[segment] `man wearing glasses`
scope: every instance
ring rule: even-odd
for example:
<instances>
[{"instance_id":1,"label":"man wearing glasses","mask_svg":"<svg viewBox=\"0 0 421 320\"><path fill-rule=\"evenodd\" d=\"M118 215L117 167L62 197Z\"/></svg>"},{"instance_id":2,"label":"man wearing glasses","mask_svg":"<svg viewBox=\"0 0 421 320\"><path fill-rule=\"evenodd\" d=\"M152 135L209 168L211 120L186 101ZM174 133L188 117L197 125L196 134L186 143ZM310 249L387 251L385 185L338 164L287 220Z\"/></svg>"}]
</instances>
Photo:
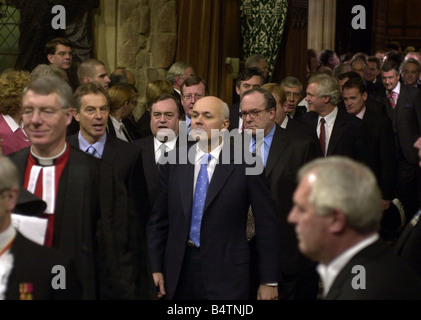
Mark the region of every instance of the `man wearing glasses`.
<instances>
[{"instance_id":1,"label":"man wearing glasses","mask_svg":"<svg viewBox=\"0 0 421 320\"><path fill-rule=\"evenodd\" d=\"M275 123L276 101L271 93L261 88L254 88L244 93L241 103L241 114L244 124L245 134L252 134L250 150L261 156L265 169L265 175L268 180L272 196L276 203L277 215L281 228L281 257L280 261L282 276L279 282L278 291L279 299L292 300L307 300L316 299L318 287L318 276L314 269L314 264L299 253L293 227L287 223L287 216L292 207L292 197L296 184L295 176L300 167L317 156L316 147L310 137L293 133L282 128ZM256 242L253 238L249 241L253 259L252 263L257 263ZM263 130L264 136L263 142L255 137L259 130ZM259 283L258 274L253 274L255 286Z\"/></svg>"},{"instance_id":2,"label":"man wearing glasses","mask_svg":"<svg viewBox=\"0 0 421 320\"><path fill-rule=\"evenodd\" d=\"M82 294L84 299L134 299L133 262L129 246L128 231L129 216L127 196L124 187L117 177L115 171L110 165L69 146L66 140L66 127L70 124L74 102L71 88L64 80L50 76L44 76L33 81L24 91L22 101L22 118L32 145L9 156L18 167L21 185L48 203L43 217L47 224L43 245L61 250L74 259L77 273L82 285Z\"/></svg>"},{"instance_id":3,"label":"man wearing glasses","mask_svg":"<svg viewBox=\"0 0 421 320\"><path fill-rule=\"evenodd\" d=\"M182 120L186 122L187 133L190 134L191 120L191 116L194 104L198 100L207 95L207 86L205 81L201 78L197 76L190 76L185 80L181 86L181 101L184 111L185 115L183 115Z\"/></svg>"}]
</instances>

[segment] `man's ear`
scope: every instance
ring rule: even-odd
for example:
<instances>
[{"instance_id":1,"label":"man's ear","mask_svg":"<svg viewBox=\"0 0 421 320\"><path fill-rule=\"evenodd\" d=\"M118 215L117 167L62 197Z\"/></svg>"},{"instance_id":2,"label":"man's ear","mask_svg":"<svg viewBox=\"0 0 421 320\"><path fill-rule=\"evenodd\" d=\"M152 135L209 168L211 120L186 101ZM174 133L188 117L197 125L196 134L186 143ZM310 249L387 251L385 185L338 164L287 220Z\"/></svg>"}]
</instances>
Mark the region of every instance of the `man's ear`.
<instances>
[{"instance_id":1,"label":"man's ear","mask_svg":"<svg viewBox=\"0 0 421 320\"><path fill-rule=\"evenodd\" d=\"M6 206L8 211L13 212L14 209L16 205L18 197L18 189L16 188L11 188L8 193L8 197Z\"/></svg>"},{"instance_id":2,"label":"man's ear","mask_svg":"<svg viewBox=\"0 0 421 320\"><path fill-rule=\"evenodd\" d=\"M54 56L52 54L48 54L47 57L48 61L52 64L54 63Z\"/></svg>"},{"instance_id":3,"label":"man's ear","mask_svg":"<svg viewBox=\"0 0 421 320\"><path fill-rule=\"evenodd\" d=\"M332 233L339 233L343 231L346 227L347 223L347 218L345 214L342 210L336 209L331 213L331 215L332 219L330 224L329 229Z\"/></svg>"}]
</instances>

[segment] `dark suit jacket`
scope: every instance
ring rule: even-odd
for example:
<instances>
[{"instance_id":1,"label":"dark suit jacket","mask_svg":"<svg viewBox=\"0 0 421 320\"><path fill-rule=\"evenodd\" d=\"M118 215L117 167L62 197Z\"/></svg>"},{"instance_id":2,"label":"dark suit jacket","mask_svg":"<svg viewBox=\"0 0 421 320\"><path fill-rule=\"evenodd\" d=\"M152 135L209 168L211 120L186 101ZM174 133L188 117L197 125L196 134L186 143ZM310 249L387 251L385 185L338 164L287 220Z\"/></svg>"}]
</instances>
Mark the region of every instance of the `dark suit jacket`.
<instances>
[{"instance_id":1,"label":"dark suit jacket","mask_svg":"<svg viewBox=\"0 0 421 320\"><path fill-rule=\"evenodd\" d=\"M340 272L334 281L326 297L326 300L404 300L421 299L421 281L408 265L401 260L386 244L380 240L358 252L346 265ZM362 277L362 271L356 271L352 272L353 266L361 266L365 268L365 275L366 285L365 289L355 289L352 287L353 277Z\"/></svg>"},{"instance_id":2,"label":"dark suit jacket","mask_svg":"<svg viewBox=\"0 0 421 320\"><path fill-rule=\"evenodd\" d=\"M6 300L20 300L20 293L19 286L23 283L29 283L33 285L32 300L73 300L82 298L81 289L73 263L63 253L50 248L39 245L27 239L17 231L16 237L11 247L10 252L13 256L13 268L8 281L6 296ZM65 275L65 289L53 289L52 284L52 280L57 275L61 276ZM56 271L53 273L53 267L57 265L64 267L65 273Z\"/></svg>"},{"instance_id":3,"label":"dark suit jacket","mask_svg":"<svg viewBox=\"0 0 421 320\"><path fill-rule=\"evenodd\" d=\"M235 103L229 107L230 114L229 118L230 122L228 129L230 131L234 129L238 129L239 127L239 123L240 113L239 111L240 105L239 101L238 103Z\"/></svg>"},{"instance_id":4,"label":"dark suit jacket","mask_svg":"<svg viewBox=\"0 0 421 320\"><path fill-rule=\"evenodd\" d=\"M366 125L370 132L371 136L371 149L373 152L374 159L372 168L376 176L383 195L383 199L392 200L396 197L395 182L396 184L397 155L393 130L391 121L387 116L370 110L366 107L366 111L362 120Z\"/></svg>"},{"instance_id":5,"label":"dark suit jacket","mask_svg":"<svg viewBox=\"0 0 421 320\"><path fill-rule=\"evenodd\" d=\"M316 148L311 137L298 135L276 126L265 169L265 176L267 177L272 195L277 205L277 214L281 227L281 270L283 274L293 274L309 268L314 267L314 263L307 259L299 252L297 238L294 230L294 226L287 222L287 217L293 205L292 200L293 194L297 185L296 175L300 167L309 161L317 157L317 153Z\"/></svg>"},{"instance_id":6,"label":"dark suit jacket","mask_svg":"<svg viewBox=\"0 0 421 320\"><path fill-rule=\"evenodd\" d=\"M421 211L418 212L405 227L400 236L394 247L397 254L411 266L420 278L421 276L421 226L420 219Z\"/></svg>"},{"instance_id":7,"label":"dark suit jacket","mask_svg":"<svg viewBox=\"0 0 421 320\"><path fill-rule=\"evenodd\" d=\"M84 299L134 299L133 270L132 255L128 248L128 216L127 197L124 187L114 169L106 163L87 154L71 146L70 155L61 175L59 182L56 200L53 247L69 255L75 263L77 273L80 280ZM25 169L30 148L25 148L9 156L17 167L20 174L20 182L23 186Z\"/></svg>"},{"instance_id":8,"label":"dark suit jacket","mask_svg":"<svg viewBox=\"0 0 421 320\"><path fill-rule=\"evenodd\" d=\"M159 184L158 170L158 166L155 161L154 139L153 135L133 141L133 144L139 146L141 151L144 171L147 185L148 188L149 202L152 208L157 196ZM178 140L177 138L176 147L178 146Z\"/></svg>"},{"instance_id":9,"label":"dark suit jacket","mask_svg":"<svg viewBox=\"0 0 421 320\"><path fill-rule=\"evenodd\" d=\"M246 239L246 226L248 209L251 203L254 211L256 230L257 248L259 256L259 273L261 282L278 282L280 274L279 244L281 240L279 226L275 213L276 208L264 175L246 175L246 167L251 167L245 163L242 150L236 150L228 143L224 143L224 148L229 150L222 151L207 192L201 228L201 238L200 255L205 288L210 300L249 299L249 279L250 257L249 243ZM193 196L194 164L186 164L164 165L160 170L160 190L148 227L148 246L153 272L163 272L166 285L167 299L172 299L178 283L191 223ZM222 164L222 157L225 151L230 155L230 164ZM177 151L184 153L188 150L181 148ZM242 158L234 160L234 154Z\"/></svg>"},{"instance_id":10,"label":"dark suit jacket","mask_svg":"<svg viewBox=\"0 0 421 320\"><path fill-rule=\"evenodd\" d=\"M363 162L371 167L372 166L373 158L370 148L370 135L368 130L362 120L350 114L343 110L338 108L338 112L334 124L326 154L326 156L335 155L347 156L357 161ZM301 116L300 120L306 123L312 127L314 134L317 140L317 128L319 115L315 112L311 111ZM319 144L319 150L321 155L321 149Z\"/></svg>"},{"instance_id":11,"label":"dark suit jacket","mask_svg":"<svg viewBox=\"0 0 421 320\"><path fill-rule=\"evenodd\" d=\"M138 120L135 125L137 137L141 138L152 135L152 132L150 128L151 115L149 111L147 109Z\"/></svg>"},{"instance_id":12,"label":"dark suit jacket","mask_svg":"<svg viewBox=\"0 0 421 320\"><path fill-rule=\"evenodd\" d=\"M117 136L115 128L110 117L108 117L107 130L107 134L110 136L117 138ZM124 134L129 142L132 142L134 139L135 141L135 134L129 131L129 130L126 126L126 130L127 134L125 132Z\"/></svg>"},{"instance_id":13,"label":"dark suit jacket","mask_svg":"<svg viewBox=\"0 0 421 320\"><path fill-rule=\"evenodd\" d=\"M129 243L135 253L135 261L139 263L136 270L139 280L139 294L147 298L153 296L149 296L152 292L146 293L144 289L150 290L152 285L148 278L144 279L141 278L151 274L146 263L147 259L146 244L145 245L146 234L146 223L149 218L151 210L148 193L148 189L145 177L140 147L133 142L129 143L108 134L101 159L113 167L121 179L125 186L129 202L130 213L129 220L130 236ZM70 144L79 149L78 133L67 138ZM140 288L141 286L145 286L145 280L147 284L146 288Z\"/></svg>"}]
</instances>

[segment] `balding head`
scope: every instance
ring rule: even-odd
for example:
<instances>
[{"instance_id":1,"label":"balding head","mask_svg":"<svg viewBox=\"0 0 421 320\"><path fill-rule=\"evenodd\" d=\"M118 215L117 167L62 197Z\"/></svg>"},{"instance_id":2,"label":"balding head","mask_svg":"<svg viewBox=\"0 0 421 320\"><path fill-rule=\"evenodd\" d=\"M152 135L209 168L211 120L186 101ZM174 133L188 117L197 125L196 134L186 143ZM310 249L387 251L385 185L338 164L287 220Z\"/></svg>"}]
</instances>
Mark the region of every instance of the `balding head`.
<instances>
[{"instance_id":1,"label":"balding head","mask_svg":"<svg viewBox=\"0 0 421 320\"><path fill-rule=\"evenodd\" d=\"M202 140L207 139L208 143L209 151L213 150L218 144L212 143L218 141L219 132L224 129L227 129L229 125L229 108L227 104L219 98L212 96L206 96L199 100L194 104L191 119L191 126L192 130L191 135L198 140Z\"/></svg>"}]
</instances>

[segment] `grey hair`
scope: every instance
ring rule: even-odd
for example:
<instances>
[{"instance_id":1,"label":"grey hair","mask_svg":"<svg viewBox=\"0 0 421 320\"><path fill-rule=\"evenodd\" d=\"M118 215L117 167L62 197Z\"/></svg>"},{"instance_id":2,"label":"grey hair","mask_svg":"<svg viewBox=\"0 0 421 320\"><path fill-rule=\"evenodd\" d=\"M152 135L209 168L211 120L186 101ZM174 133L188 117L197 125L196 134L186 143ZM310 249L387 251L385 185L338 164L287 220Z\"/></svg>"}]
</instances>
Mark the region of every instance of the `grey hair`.
<instances>
[{"instance_id":1,"label":"grey hair","mask_svg":"<svg viewBox=\"0 0 421 320\"><path fill-rule=\"evenodd\" d=\"M222 122L223 122L227 119L229 119L230 114L229 107L227 103L223 102L222 105L222 115L223 117Z\"/></svg>"},{"instance_id":2,"label":"grey hair","mask_svg":"<svg viewBox=\"0 0 421 320\"><path fill-rule=\"evenodd\" d=\"M8 157L4 156L0 156L0 190L3 190L13 188L13 187L18 188L19 186L19 176L18 171L15 165L14 164Z\"/></svg>"},{"instance_id":3,"label":"grey hair","mask_svg":"<svg viewBox=\"0 0 421 320\"><path fill-rule=\"evenodd\" d=\"M409 58L405 60L404 60L400 66L400 71L402 74L404 67L407 65L405 64L411 63L416 65L417 67L417 71L420 72L421 70L421 65L419 61L414 58Z\"/></svg>"},{"instance_id":4,"label":"grey hair","mask_svg":"<svg viewBox=\"0 0 421 320\"><path fill-rule=\"evenodd\" d=\"M172 65L168 71L167 76L167 80L174 84L175 82L176 77L184 74L184 72L187 68L192 67L191 65L185 62L181 61L177 61Z\"/></svg>"},{"instance_id":5,"label":"grey hair","mask_svg":"<svg viewBox=\"0 0 421 320\"><path fill-rule=\"evenodd\" d=\"M371 170L365 165L343 156L330 156L330 157L314 160L301 168L298 173L299 180L301 180L309 175L314 174L315 178L309 198L309 202L314 205L317 215L327 215L336 209L343 211L347 217L348 225L353 229L361 234L365 234L379 230L382 215L381 210L381 193L375 176Z\"/></svg>"},{"instance_id":6,"label":"grey hair","mask_svg":"<svg viewBox=\"0 0 421 320\"><path fill-rule=\"evenodd\" d=\"M340 88L338 82L334 77L324 74L316 74L312 76L311 76L309 80L309 84L312 83L317 83L318 85L317 90L317 94L320 96L329 96L330 98L330 102L335 106L339 103L340 99Z\"/></svg>"},{"instance_id":7,"label":"grey hair","mask_svg":"<svg viewBox=\"0 0 421 320\"><path fill-rule=\"evenodd\" d=\"M286 87L290 88L299 87L301 92L303 87L302 82L297 78L293 76L288 76L281 81L280 85L283 87L285 86Z\"/></svg>"},{"instance_id":8,"label":"grey hair","mask_svg":"<svg viewBox=\"0 0 421 320\"><path fill-rule=\"evenodd\" d=\"M63 109L72 108L75 106L72 89L68 83L63 79L56 76L47 75L39 77L32 81L23 91L22 98L26 96L27 92L32 91L37 94L44 95L48 95L54 93L58 95L60 105Z\"/></svg>"}]
</instances>

